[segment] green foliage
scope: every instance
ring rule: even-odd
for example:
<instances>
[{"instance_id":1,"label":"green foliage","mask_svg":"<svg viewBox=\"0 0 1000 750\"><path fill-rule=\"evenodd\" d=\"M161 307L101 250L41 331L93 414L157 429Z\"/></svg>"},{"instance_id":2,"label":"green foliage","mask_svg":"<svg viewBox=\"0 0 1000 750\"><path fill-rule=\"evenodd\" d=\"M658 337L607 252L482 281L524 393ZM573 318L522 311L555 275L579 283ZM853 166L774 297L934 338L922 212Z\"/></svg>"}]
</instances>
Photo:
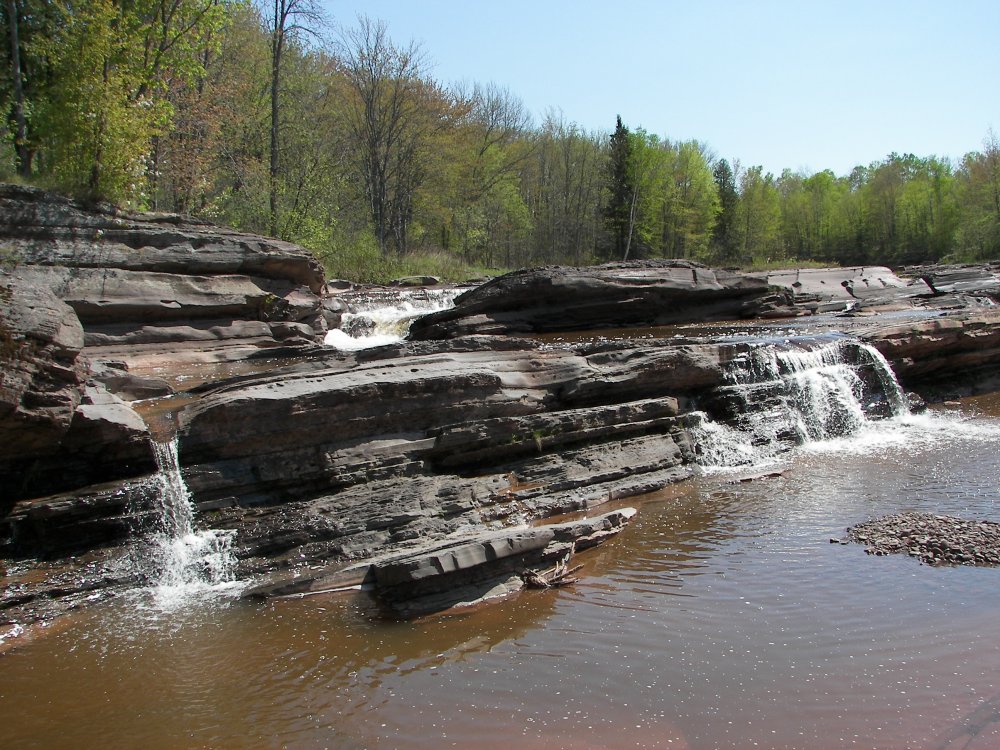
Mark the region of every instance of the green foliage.
<instances>
[{"instance_id":1,"label":"green foliage","mask_svg":"<svg viewBox=\"0 0 1000 750\"><path fill-rule=\"evenodd\" d=\"M151 137L164 129L169 112L164 102L136 95L143 82L142 74L133 63L129 40L121 31L124 21L114 3L107 0L97 0L76 8L63 6L59 33L50 38L44 53L51 63L52 75L46 95L39 101L34 121L45 156L47 179L60 188L75 194L121 202L133 200L140 196L146 151Z\"/></svg>"},{"instance_id":2,"label":"green foliage","mask_svg":"<svg viewBox=\"0 0 1000 750\"><path fill-rule=\"evenodd\" d=\"M781 213L780 197L773 174L764 172L761 166L755 166L746 170L740 177L740 201L738 215L737 230L739 241L741 263L769 263L783 259L785 255L783 246L780 241Z\"/></svg>"},{"instance_id":3,"label":"green foliage","mask_svg":"<svg viewBox=\"0 0 1000 750\"><path fill-rule=\"evenodd\" d=\"M392 264L382 253L373 236L368 231L316 252L326 271L328 278L344 279L358 283L382 283L394 277Z\"/></svg>"},{"instance_id":4,"label":"green foliage","mask_svg":"<svg viewBox=\"0 0 1000 750\"><path fill-rule=\"evenodd\" d=\"M984 151L966 154L956 176L955 184L960 216L956 230L955 255L958 259L971 261L1000 258L1000 143L992 129L984 141Z\"/></svg>"},{"instance_id":5,"label":"green foliage","mask_svg":"<svg viewBox=\"0 0 1000 750\"><path fill-rule=\"evenodd\" d=\"M710 165L703 148L696 140L673 144L665 143L664 148L669 152L668 167L663 192L663 222L658 252L665 257L708 259L710 255L710 244L717 217L720 211L720 198Z\"/></svg>"},{"instance_id":6,"label":"green foliage","mask_svg":"<svg viewBox=\"0 0 1000 750\"><path fill-rule=\"evenodd\" d=\"M47 27L25 40L27 67L32 73L31 140L40 153L40 176L43 182L79 196L143 206L147 165L153 139L169 130L173 109L164 94L168 80L188 81L201 72L200 54L211 45L211 35L221 27L225 5L214 0L136 0L126 3L109 0L90 0L84 3L59 0L45 5Z\"/></svg>"},{"instance_id":7,"label":"green foliage","mask_svg":"<svg viewBox=\"0 0 1000 750\"><path fill-rule=\"evenodd\" d=\"M385 257L371 233L366 232L317 254L327 273L328 278L341 278L357 283L384 284L394 279L409 276L434 276L448 282L458 282L502 274L510 269L489 268L467 263L462 258L448 252L415 252L402 257Z\"/></svg>"},{"instance_id":8,"label":"green foliage","mask_svg":"<svg viewBox=\"0 0 1000 750\"><path fill-rule=\"evenodd\" d=\"M617 116L615 129L608 142L606 162L605 226L611 238L611 257L620 259L624 255L630 228L630 219L634 189L631 179L630 168L632 161L631 151L633 142L628 129L623 125L621 117Z\"/></svg>"},{"instance_id":9,"label":"green foliage","mask_svg":"<svg viewBox=\"0 0 1000 750\"><path fill-rule=\"evenodd\" d=\"M293 33L292 27L314 27L316 5L306 0L284 5L300 14L283 41L277 115L272 121L273 32L272 4L225 0L17 0L19 45L32 180L83 196L200 215L249 231L271 233L317 251L331 275L373 283L407 275L434 275L456 280L520 266L648 257L686 257L713 263L755 265L891 263L1000 257L1000 148L993 133L958 165L933 157L895 154L846 174L785 172L777 179L759 167L741 169L737 161L714 160L701 142L668 140L617 119L613 133L588 133L553 111L534 127L518 97L500 87L475 85L446 88L429 76L418 46L397 47L384 25L365 21L335 49L322 38ZM13 55L0 77L0 178L9 179L16 170ZM4 3L0 23L11 26Z\"/></svg>"},{"instance_id":10,"label":"green foliage","mask_svg":"<svg viewBox=\"0 0 1000 750\"><path fill-rule=\"evenodd\" d=\"M597 134L587 134L555 113L550 113L546 118L536 139L533 152L522 170L520 188L532 220L530 241L517 252L506 250L503 265L513 267L557 262L584 265L594 260L604 232L601 194L605 165L604 138Z\"/></svg>"},{"instance_id":11,"label":"green foliage","mask_svg":"<svg viewBox=\"0 0 1000 750\"><path fill-rule=\"evenodd\" d=\"M716 184L716 191L719 203L719 211L713 227L710 243L711 249L711 259L717 261L727 261L735 259L738 255L737 220L739 197L735 175L727 160L721 159L716 164L713 170L713 178Z\"/></svg>"}]
</instances>

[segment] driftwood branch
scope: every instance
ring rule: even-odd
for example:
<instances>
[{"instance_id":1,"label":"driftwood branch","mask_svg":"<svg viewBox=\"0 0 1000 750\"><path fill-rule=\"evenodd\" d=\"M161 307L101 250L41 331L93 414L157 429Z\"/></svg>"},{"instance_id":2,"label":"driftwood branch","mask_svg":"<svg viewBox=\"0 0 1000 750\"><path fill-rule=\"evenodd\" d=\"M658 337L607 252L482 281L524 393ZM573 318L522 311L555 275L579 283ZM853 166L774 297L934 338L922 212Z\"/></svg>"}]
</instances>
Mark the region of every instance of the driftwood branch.
<instances>
[{"instance_id":1,"label":"driftwood branch","mask_svg":"<svg viewBox=\"0 0 1000 750\"><path fill-rule=\"evenodd\" d=\"M567 555L552 568L544 571L526 570L520 574L522 579L529 588L535 588L544 589L569 585L579 581L571 575L579 570L584 566L580 565L569 568L570 555Z\"/></svg>"}]
</instances>

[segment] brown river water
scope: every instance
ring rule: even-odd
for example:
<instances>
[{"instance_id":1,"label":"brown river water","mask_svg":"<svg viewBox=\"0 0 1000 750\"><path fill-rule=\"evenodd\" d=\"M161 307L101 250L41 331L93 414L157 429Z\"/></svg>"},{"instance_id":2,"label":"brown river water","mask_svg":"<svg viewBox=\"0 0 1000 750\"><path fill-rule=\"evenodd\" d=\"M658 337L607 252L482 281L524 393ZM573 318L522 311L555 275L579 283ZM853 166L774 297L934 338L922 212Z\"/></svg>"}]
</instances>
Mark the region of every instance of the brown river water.
<instances>
[{"instance_id":1,"label":"brown river water","mask_svg":"<svg viewBox=\"0 0 1000 750\"><path fill-rule=\"evenodd\" d=\"M879 748L1000 747L1000 569L927 566L907 557L868 557L861 546L834 544L851 524L891 512L916 509L1000 521L1000 398L967 399L959 408L879 424L846 440L809 445L778 458L779 475L739 483L740 473L712 472L631 502L640 513L620 537L579 557L585 566L578 584L558 590L532 591L474 610L403 623L380 621L362 592L252 604L235 600L237 590L223 587L168 601L143 590L69 618L0 657L0 748L7 750L77 748L172 750L183 748L545 748Z\"/></svg>"}]
</instances>

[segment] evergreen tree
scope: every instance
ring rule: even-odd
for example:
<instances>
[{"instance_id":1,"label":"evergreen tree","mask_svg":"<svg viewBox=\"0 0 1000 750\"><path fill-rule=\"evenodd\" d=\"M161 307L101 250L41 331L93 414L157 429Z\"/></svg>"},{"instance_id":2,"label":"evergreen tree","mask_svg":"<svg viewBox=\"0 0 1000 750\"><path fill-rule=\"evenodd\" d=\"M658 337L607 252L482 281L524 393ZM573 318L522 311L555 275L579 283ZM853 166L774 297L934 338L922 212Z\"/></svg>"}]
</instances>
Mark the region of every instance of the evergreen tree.
<instances>
[{"instance_id":1,"label":"evergreen tree","mask_svg":"<svg viewBox=\"0 0 1000 750\"><path fill-rule=\"evenodd\" d=\"M620 116L617 116L616 127L609 141L606 179L607 201L605 205L605 227L610 237L611 245L609 255L614 258L624 257L630 231L630 216L634 192L630 167L632 151L632 144L629 131L623 124Z\"/></svg>"},{"instance_id":2,"label":"evergreen tree","mask_svg":"<svg viewBox=\"0 0 1000 750\"><path fill-rule=\"evenodd\" d=\"M739 198L735 176L733 171L726 159L720 159L713 171L713 175L717 188L719 204L719 211L717 215L711 243L713 254L717 260L731 260L736 257L738 244L736 224Z\"/></svg>"}]
</instances>

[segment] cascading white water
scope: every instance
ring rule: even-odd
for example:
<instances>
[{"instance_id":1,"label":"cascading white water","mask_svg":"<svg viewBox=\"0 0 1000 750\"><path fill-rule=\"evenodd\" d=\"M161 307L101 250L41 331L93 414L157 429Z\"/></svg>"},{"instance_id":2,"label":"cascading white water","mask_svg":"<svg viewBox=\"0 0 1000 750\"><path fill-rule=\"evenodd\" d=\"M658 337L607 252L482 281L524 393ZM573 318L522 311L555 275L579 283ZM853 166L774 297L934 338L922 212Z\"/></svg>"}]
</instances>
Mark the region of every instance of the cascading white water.
<instances>
[{"instance_id":1,"label":"cascading white water","mask_svg":"<svg viewBox=\"0 0 1000 750\"><path fill-rule=\"evenodd\" d=\"M395 295L394 304L388 304L384 296L374 295L369 299L356 298L351 301L354 311L343 315L340 328L331 330L325 335L324 343L341 350L352 351L399 342L404 339L413 320L425 314L451 308L461 289L438 289L404 290Z\"/></svg>"},{"instance_id":2,"label":"cascading white water","mask_svg":"<svg viewBox=\"0 0 1000 750\"><path fill-rule=\"evenodd\" d=\"M704 466L719 467L762 463L791 445L839 438L859 432L876 416L901 417L909 413L906 399L885 358L871 346L852 339L839 338L821 340L811 339L762 342L753 345L730 362L726 373L728 384L720 389L719 405L729 424L710 421L707 414L699 415L691 429L700 463Z\"/></svg>"},{"instance_id":3,"label":"cascading white water","mask_svg":"<svg viewBox=\"0 0 1000 750\"><path fill-rule=\"evenodd\" d=\"M166 443L152 442L159 471L150 481L149 487L153 509L145 545L139 556L140 575L163 592L178 592L186 588L210 586L232 580L233 557L231 549L232 532L209 530L196 531L193 503L179 467L176 440Z\"/></svg>"}]
</instances>

